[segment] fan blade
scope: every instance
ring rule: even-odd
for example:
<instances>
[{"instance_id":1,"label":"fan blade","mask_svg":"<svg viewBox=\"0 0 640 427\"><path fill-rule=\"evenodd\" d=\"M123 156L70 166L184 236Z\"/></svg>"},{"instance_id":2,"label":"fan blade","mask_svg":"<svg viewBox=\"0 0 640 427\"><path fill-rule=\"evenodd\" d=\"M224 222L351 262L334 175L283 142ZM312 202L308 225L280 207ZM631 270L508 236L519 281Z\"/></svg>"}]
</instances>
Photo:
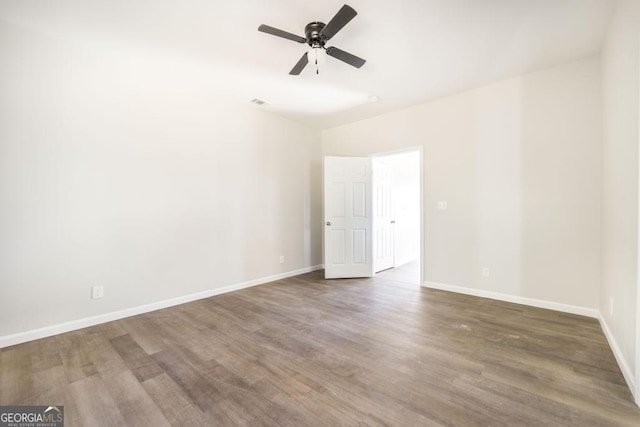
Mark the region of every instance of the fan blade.
<instances>
[{"instance_id":1,"label":"fan blade","mask_svg":"<svg viewBox=\"0 0 640 427\"><path fill-rule=\"evenodd\" d=\"M331 56L357 68L361 67L365 64L366 60L363 59L335 47L330 47L326 49L327 55Z\"/></svg>"},{"instance_id":2,"label":"fan blade","mask_svg":"<svg viewBox=\"0 0 640 427\"><path fill-rule=\"evenodd\" d=\"M299 75L308 63L308 58L307 53L306 51L297 63L292 69L289 73L291 75Z\"/></svg>"},{"instance_id":3,"label":"fan blade","mask_svg":"<svg viewBox=\"0 0 640 427\"><path fill-rule=\"evenodd\" d=\"M321 31L319 35L323 37L327 40L329 40L357 15L357 13L354 9L349 6L345 4L338 12Z\"/></svg>"},{"instance_id":4,"label":"fan blade","mask_svg":"<svg viewBox=\"0 0 640 427\"><path fill-rule=\"evenodd\" d=\"M306 43L306 39L302 37L296 35L276 28L263 24L259 26L258 31L262 32L287 39L301 43Z\"/></svg>"}]
</instances>

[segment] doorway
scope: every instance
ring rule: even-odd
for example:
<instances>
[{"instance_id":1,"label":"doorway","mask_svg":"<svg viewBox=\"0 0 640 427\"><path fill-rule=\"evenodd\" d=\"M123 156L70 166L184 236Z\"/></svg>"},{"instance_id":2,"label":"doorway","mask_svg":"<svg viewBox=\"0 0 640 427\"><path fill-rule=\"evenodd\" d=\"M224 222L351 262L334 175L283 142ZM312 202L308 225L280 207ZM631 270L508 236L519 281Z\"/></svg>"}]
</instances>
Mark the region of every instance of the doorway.
<instances>
[{"instance_id":1,"label":"doorway","mask_svg":"<svg viewBox=\"0 0 640 427\"><path fill-rule=\"evenodd\" d=\"M424 251L422 195L422 147L372 154L367 157L346 157L324 156L324 261L325 279L372 277L378 272L386 278L401 278L406 284L421 285L424 275L422 260Z\"/></svg>"},{"instance_id":2,"label":"doorway","mask_svg":"<svg viewBox=\"0 0 640 427\"><path fill-rule=\"evenodd\" d=\"M422 229L421 194L422 175L421 168L422 153L420 149L407 150L376 154L372 155L373 173L373 206L374 214L373 223L374 273L384 272L385 277L406 281L419 285L422 281L421 266Z\"/></svg>"}]
</instances>

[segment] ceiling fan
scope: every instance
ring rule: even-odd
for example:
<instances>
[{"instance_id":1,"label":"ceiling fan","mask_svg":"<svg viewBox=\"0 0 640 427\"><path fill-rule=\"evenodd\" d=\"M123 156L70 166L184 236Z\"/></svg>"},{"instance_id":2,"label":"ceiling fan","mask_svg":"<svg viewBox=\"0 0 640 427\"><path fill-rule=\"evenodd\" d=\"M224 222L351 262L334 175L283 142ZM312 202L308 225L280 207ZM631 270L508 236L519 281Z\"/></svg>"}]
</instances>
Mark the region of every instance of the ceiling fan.
<instances>
[{"instance_id":1,"label":"ceiling fan","mask_svg":"<svg viewBox=\"0 0 640 427\"><path fill-rule=\"evenodd\" d=\"M326 25L321 22L312 22L306 25L305 30L306 37L302 37L264 24L259 26L258 31L291 40L302 44L306 43L311 47L310 51L304 53L300 59L288 74L292 75L299 75L311 59L316 66L316 73L318 73L318 66L322 65L327 55L331 56L357 68L363 67L365 60L333 46L325 48L325 44L349 22L358 14L352 7L345 4L330 21Z\"/></svg>"}]
</instances>

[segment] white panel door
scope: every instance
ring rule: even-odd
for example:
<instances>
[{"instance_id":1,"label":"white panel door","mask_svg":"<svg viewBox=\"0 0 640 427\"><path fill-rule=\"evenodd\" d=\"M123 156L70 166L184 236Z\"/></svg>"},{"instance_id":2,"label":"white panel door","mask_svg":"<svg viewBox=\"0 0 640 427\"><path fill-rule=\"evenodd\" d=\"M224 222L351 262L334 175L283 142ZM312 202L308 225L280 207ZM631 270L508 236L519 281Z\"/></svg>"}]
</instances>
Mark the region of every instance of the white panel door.
<instances>
[{"instance_id":1,"label":"white panel door","mask_svg":"<svg viewBox=\"0 0 640 427\"><path fill-rule=\"evenodd\" d=\"M394 267L394 230L393 191L393 171L391 167L378 159L373 159L373 200L374 220L373 218L374 232L373 246L374 252L374 272L377 272Z\"/></svg>"},{"instance_id":2,"label":"white panel door","mask_svg":"<svg viewBox=\"0 0 640 427\"><path fill-rule=\"evenodd\" d=\"M325 278L371 277L373 273L372 210L372 186L371 159L354 157L324 157L324 188L325 254Z\"/></svg>"}]
</instances>

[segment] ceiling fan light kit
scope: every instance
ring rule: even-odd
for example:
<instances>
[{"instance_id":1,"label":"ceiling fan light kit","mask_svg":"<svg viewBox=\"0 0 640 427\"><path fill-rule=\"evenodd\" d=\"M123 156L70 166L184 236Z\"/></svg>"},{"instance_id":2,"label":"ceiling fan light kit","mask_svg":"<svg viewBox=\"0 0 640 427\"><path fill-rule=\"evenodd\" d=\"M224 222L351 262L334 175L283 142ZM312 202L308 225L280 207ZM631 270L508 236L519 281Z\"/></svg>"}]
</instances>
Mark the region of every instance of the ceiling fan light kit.
<instances>
[{"instance_id":1,"label":"ceiling fan light kit","mask_svg":"<svg viewBox=\"0 0 640 427\"><path fill-rule=\"evenodd\" d=\"M305 52L289 73L292 75L299 75L310 61L316 68L316 73L318 73L318 69L326 60L326 55L331 56L341 61L358 68L362 67L366 61L363 59L333 46L325 47L326 42L328 41L358 14L353 8L345 4L331 20L326 25L321 22L312 22L306 25L305 30L305 38L264 24L259 26L258 30L265 33L280 37L300 43L304 43L310 46L310 50Z\"/></svg>"},{"instance_id":2,"label":"ceiling fan light kit","mask_svg":"<svg viewBox=\"0 0 640 427\"><path fill-rule=\"evenodd\" d=\"M320 47L313 47L308 53L308 57L311 63L316 65L319 66L323 65L326 61L326 56L327 56L325 51L324 48Z\"/></svg>"}]
</instances>

